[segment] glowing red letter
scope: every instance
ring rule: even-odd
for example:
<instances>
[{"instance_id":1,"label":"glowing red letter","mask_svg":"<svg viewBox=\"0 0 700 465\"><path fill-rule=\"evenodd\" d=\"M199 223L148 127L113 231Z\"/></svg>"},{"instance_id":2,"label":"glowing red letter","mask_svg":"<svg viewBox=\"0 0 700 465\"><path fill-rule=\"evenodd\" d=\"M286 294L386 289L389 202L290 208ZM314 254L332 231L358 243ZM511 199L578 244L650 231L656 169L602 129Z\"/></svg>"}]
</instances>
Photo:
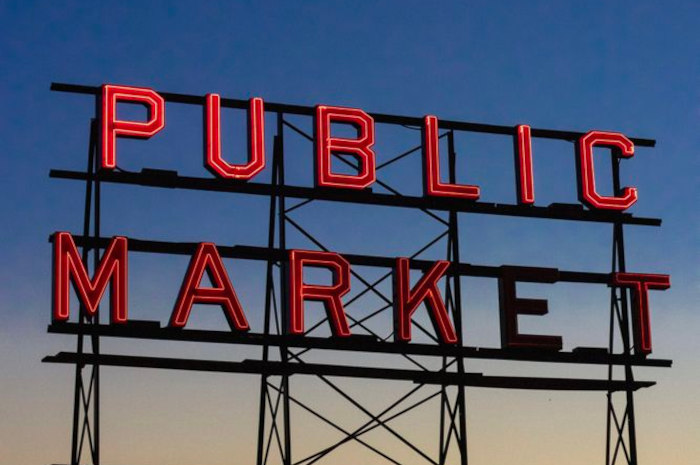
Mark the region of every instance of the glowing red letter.
<instances>
[{"instance_id":1,"label":"glowing red letter","mask_svg":"<svg viewBox=\"0 0 700 465\"><path fill-rule=\"evenodd\" d=\"M652 274L624 273L613 273L612 284L620 287L631 288L633 293L634 309L632 313L632 318L634 333L634 344L636 353L648 354L652 352L650 321L648 297L648 290L653 289L664 290L670 288L670 275Z\"/></svg>"},{"instance_id":2,"label":"glowing red letter","mask_svg":"<svg viewBox=\"0 0 700 465\"><path fill-rule=\"evenodd\" d=\"M425 116L422 137L423 158L424 170L424 194L428 196L436 196L457 198L475 200L479 198L480 194L480 187L473 185L464 185L443 183L440 179L438 127L438 119L434 116Z\"/></svg>"},{"instance_id":3,"label":"glowing red letter","mask_svg":"<svg viewBox=\"0 0 700 465\"><path fill-rule=\"evenodd\" d=\"M519 334L518 329L518 322L517 318L519 314L532 315L544 315L548 313L547 300L516 298L516 281L538 282L545 283L555 283L558 279L558 269L509 266L501 266L501 274L499 278L499 301L501 325L501 339L503 348L535 348L560 351L562 347L562 338L558 336Z\"/></svg>"},{"instance_id":4,"label":"glowing red letter","mask_svg":"<svg viewBox=\"0 0 700 465\"><path fill-rule=\"evenodd\" d=\"M517 134L515 146L515 166L517 178L517 187L518 203L530 205L534 203L534 181L532 157L531 134L531 128L527 125L517 125L516 130Z\"/></svg>"},{"instance_id":5,"label":"glowing red letter","mask_svg":"<svg viewBox=\"0 0 700 465\"><path fill-rule=\"evenodd\" d=\"M54 235L53 286L53 321L67 321L70 314L69 304L70 300L69 289L69 283L72 281L79 300L85 307L87 316L92 317L96 315L99 304L109 281L110 285L110 311L112 323L125 323L127 319L127 278L128 274L127 263L127 239L123 237L114 237L104 253L92 280L90 280L85 265L82 261L70 233L64 232L58 232Z\"/></svg>"},{"instance_id":6,"label":"glowing red letter","mask_svg":"<svg viewBox=\"0 0 700 465\"><path fill-rule=\"evenodd\" d=\"M418 307L424 301L436 333L444 343L453 344L458 342L457 336L438 288L438 280L443 276L450 265L448 261L437 261L411 290L410 285L410 271L408 258L398 258L394 278L394 336L396 341L407 342L411 340L411 317Z\"/></svg>"},{"instance_id":7,"label":"glowing red letter","mask_svg":"<svg viewBox=\"0 0 700 465\"><path fill-rule=\"evenodd\" d=\"M248 330L249 326L217 249L213 243L200 243L195 254L191 260L170 320L170 327L184 327L188 320L192 306L196 303L220 305L232 330ZM206 270L213 287L209 288L200 287L200 283Z\"/></svg>"},{"instance_id":8,"label":"glowing red letter","mask_svg":"<svg viewBox=\"0 0 700 465\"><path fill-rule=\"evenodd\" d=\"M110 85L102 85L102 106L101 127L102 149L102 167L108 169L116 168L116 136L148 139L160 131L165 126L165 106L163 98L153 90L145 88ZM116 111L118 102L126 102L144 104L148 110L148 120L144 122L121 120L117 119Z\"/></svg>"},{"instance_id":9,"label":"glowing red letter","mask_svg":"<svg viewBox=\"0 0 700 465\"><path fill-rule=\"evenodd\" d=\"M374 121L369 115L360 109L336 107L318 105L316 109L315 130L315 159L316 187L335 187L353 189L364 189L376 181L375 166L375 154L371 148L374 143ZM349 154L357 158L359 163L359 173L355 175L349 175L333 173L331 159L333 153ZM331 122L350 123L357 129L358 139L335 138L331 136Z\"/></svg>"},{"instance_id":10,"label":"glowing red letter","mask_svg":"<svg viewBox=\"0 0 700 465\"><path fill-rule=\"evenodd\" d=\"M313 300L323 302L334 335L344 337L351 335L341 298L350 290L350 270L349 263L339 254L328 252L297 250L291 250L289 266L289 319L288 330L290 334L300 335L304 333L304 300ZM334 284L329 286L305 284L303 280L303 266L323 267L331 270Z\"/></svg>"},{"instance_id":11,"label":"glowing red letter","mask_svg":"<svg viewBox=\"0 0 700 465\"><path fill-rule=\"evenodd\" d=\"M632 187L625 187L621 197L600 195L596 190L593 151L595 146L609 147L616 150L618 156L628 158L634 156L634 144L626 137L620 133L597 131L591 131L581 137L577 145L577 169L579 189L579 200L591 208L622 211L633 205L638 199L637 189Z\"/></svg>"},{"instance_id":12,"label":"glowing red letter","mask_svg":"<svg viewBox=\"0 0 700 465\"><path fill-rule=\"evenodd\" d=\"M253 98L249 100L248 119L248 162L243 165L234 165L227 162L222 158L221 147L220 98L219 94L207 94L205 109L206 126L205 159L205 167L215 175L230 179L248 180L252 178L265 167L264 136L264 104L262 98Z\"/></svg>"}]
</instances>

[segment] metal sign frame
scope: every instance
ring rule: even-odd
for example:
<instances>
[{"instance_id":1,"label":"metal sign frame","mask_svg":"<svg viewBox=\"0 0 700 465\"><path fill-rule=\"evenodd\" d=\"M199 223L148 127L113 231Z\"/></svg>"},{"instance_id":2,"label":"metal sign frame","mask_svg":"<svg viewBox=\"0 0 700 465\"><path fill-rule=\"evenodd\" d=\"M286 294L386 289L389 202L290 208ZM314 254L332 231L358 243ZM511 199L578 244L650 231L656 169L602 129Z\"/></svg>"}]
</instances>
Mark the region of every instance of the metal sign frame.
<instances>
[{"instance_id":1,"label":"metal sign frame","mask_svg":"<svg viewBox=\"0 0 700 465\"><path fill-rule=\"evenodd\" d=\"M420 463L445 464L451 447L456 447L462 465L467 465L467 428L465 398L467 386L525 389L589 390L607 393L606 464L637 464L634 392L655 383L635 380L633 366L670 367L671 361L633 353L630 335L630 298L627 289L613 286L610 291L609 343L607 349L577 348L570 352L482 348L463 345L461 276L498 277L499 267L476 265L460 262L458 214L485 214L606 223L612 224L611 273L560 271L560 281L609 284L612 272L626 272L623 225L660 226L660 219L635 217L629 213L588 210L579 205L553 204L547 207L458 201L454 199L405 196L378 178L376 183L389 193L378 193L367 190L353 192L288 185L285 181L285 138L290 132L311 141L312 137L290 122L288 115L314 116L314 107L265 103L265 111L276 115L271 184L237 182L223 179L180 176L177 172L145 169L138 173L99 170L98 115L91 122L87 170L83 171L51 170L50 177L85 182L83 234L74 238L86 263L92 254L95 268L110 239L100 236L102 183L114 183L152 187L263 195L270 198L267 247L217 245L221 257L261 260L267 264L263 333L243 333L161 327L158 321L130 321L124 325L107 325L86 316L83 307L77 322L55 322L48 326L48 332L77 335L77 350L44 357L43 362L72 364L75 368L74 409L70 465L77 465L87 457L95 465L100 464L100 369L104 366L138 367L256 374L260 376L257 465L272 463L275 449L283 465L311 465L349 441L357 442L391 463L401 463L387 452L362 440L364 434L380 427L414 451ZM369 335L356 335L346 339L288 335L283 331L286 308L287 228L291 228L311 241L320 251L327 248L288 213L315 201L347 202L419 209L443 226L445 230L411 256L410 268L426 270L432 263L417 257L440 240L446 240L446 260L451 262L444 290L445 302L457 329L458 345L387 342L362 323L382 311L391 311L391 298L377 288L392 272L373 282L352 271L365 288L360 294L373 293L387 304L360 320L348 314L352 326L362 327ZM261 346L261 359L241 362L119 355L100 352L100 339L105 337L225 343ZM596 379L490 376L466 371L465 359L490 359L608 365L607 379ZM315 375L369 418L360 428L349 431L294 396L288 384L291 375ZM437 457L411 443L389 422L439 395L441 405ZM334 381L337 376L411 381L416 386L379 413L371 411ZM301 460L292 456L292 406L304 409L344 435L342 439ZM339 350L391 354L407 359L416 369L391 369L304 362L302 355L311 350ZM447 138L449 182L456 183L455 132L474 132L515 136L514 127L440 120L441 138ZM129 251L191 255L198 244L129 238ZM351 264L392 269L396 261L390 257L343 254ZM100 88L68 84L52 84L52 90L94 96L99 110ZM421 118L379 114L371 115L378 124L421 126ZM532 128L531 136L575 142L582 133ZM166 102L203 106L205 97L160 92ZM442 360L442 370L430 370L417 361L414 356L435 356ZM611 157L615 194L621 193L619 158ZM223 98L221 107L246 109L248 101ZM400 154L377 167L377 171L420 150L420 146ZM653 147L654 140L633 138L635 145ZM416 401L416 394L431 386L434 392ZM436 341L429 328L417 328ZM279 360L271 360L271 350L279 351ZM623 370L623 380L616 377L616 367ZM338 156L339 161L354 166L348 159ZM303 199L290 207L289 199ZM445 219L437 211L448 212Z\"/></svg>"}]
</instances>

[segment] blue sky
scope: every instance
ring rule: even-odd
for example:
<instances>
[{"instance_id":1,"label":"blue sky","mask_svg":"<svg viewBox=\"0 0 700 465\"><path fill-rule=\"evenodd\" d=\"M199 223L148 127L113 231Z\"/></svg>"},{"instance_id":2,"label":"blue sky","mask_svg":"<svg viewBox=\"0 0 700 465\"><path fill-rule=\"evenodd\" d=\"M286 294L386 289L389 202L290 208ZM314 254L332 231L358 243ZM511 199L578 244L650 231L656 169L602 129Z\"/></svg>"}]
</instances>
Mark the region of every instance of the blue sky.
<instances>
[{"instance_id":1,"label":"blue sky","mask_svg":"<svg viewBox=\"0 0 700 465\"><path fill-rule=\"evenodd\" d=\"M64 461L69 447L71 369L39 364L41 356L72 347L70 339L45 334L50 312L50 249L46 236L57 230L80 231L83 189L77 184L47 178L50 168L83 169L92 107L89 97L49 92L51 81L96 85L116 83L198 95L213 92L233 98L263 97L266 101L313 105L322 103L359 107L368 111L459 120L571 130L605 129L658 140L656 149L639 148L635 157L622 163L623 183L639 187L639 201L631 210L635 215L664 218L662 228L627 228L629 270L671 274L672 289L651 295L655 355L676 360L671 370L642 371L643 376L659 380L659 385L638 396L641 463L689 464L700 452L691 442L700 427L698 348L698 148L700 144L700 35L696 30L700 9L695 2L387 2L301 2L3 2L0 8L0 132L2 139L0 202L6 225L1 229L0 308L0 455L15 463L46 463ZM224 415L228 385L222 377L204 381L186 374L138 373L129 384L114 374L115 389L105 396L106 407L131 413L105 415L105 463L148 463L166 460L162 453L187 434L172 425L185 420L201 428L202 445L173 449L172 464L208 450L208 463L225 463L234 446L219 447L214 439L233 430L245 437L245 427ZM105 187L104 233L167 240L213 240L220 243L263 243L257 229L265 222L265 200L109 187ZM609 227L549 221L470 216L461 218L465 261L490 265L515 264L606 272L609 265ZM470 419L473 464L513 459L495 447L498 435L507 430L524 449L521 463L560 463L574 437L562 432L570 409L604 408L603 398L554 396L555 407L530 394L478 391ZM298 217L336 250L391 255L408 252L440 229L410 213L350 206L340 211L333 205L298 211ZM209 176L201 167L201 115L198 109L169 107L167 129L152 141L119 142L125 168L156 167ZM551 320L531 325L564 335L566 347L604 342L605 289L532 288L550 299ZM514 184L509 140L465 135L456 142L465 181L481 184L484 200L512 203ZM134 257L132 305L135 314L165 321L187 259ZM576 202L573 147L568 143L534 140L537 203ZM498 344L492 282L467 282L467 335L482 345ZM254 308L261 301L262 266L234 264L233 278L244 305ZM604 413L581 424L579 434L594 445L582 452L580 464L602 459ZM386 158L418 143L418 132L378 132L377 156ZM386 176L407 190L419 189L419 159L407 160ZM542 448L521 419L534 416L550 434L561 434L560 447ZM296 140L288 148L301 157L290 171L302 184L310 179L309 147ZM169 411L169 401L202 388L201 410ZM240 119L233 113L223 120L234 128L224 143L233 146L243 133ZM390 243L376 241L375 227L382 227ZM202 317L195 324L216 325L221 321ZM133 348L135 352L153 349L146 344ZM135 447L119 447L121 437ZM572 310L580 300L586 312ZM520 413L509 420L506 409ZM212 349L196 348L206 357ZM156 427L168 433L153 436Z\"/></svg>"}]
</instances>

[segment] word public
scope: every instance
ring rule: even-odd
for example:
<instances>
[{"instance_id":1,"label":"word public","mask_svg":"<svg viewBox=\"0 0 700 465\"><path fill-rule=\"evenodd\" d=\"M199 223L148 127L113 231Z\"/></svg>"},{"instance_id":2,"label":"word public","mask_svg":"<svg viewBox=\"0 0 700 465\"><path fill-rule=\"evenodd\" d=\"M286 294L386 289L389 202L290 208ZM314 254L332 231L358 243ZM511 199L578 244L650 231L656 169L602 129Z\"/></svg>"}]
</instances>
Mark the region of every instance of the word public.
<instances>
[{"instance_id":1,"label":"word public","mask_svg":"<svg viewBox=\"0 0 700 465\"><path fill-rule=\"evenodd\" d=\"M316 187L346 189L366 189L376 182L374 145L375 139L375 127L373 118L361 109L323 105L315 107L314 124L314 163ZM111 170L117 167L117 137L148 139L165 128L165 100L155 91L148 88L113 85L102 85L101 114L101 169ZM204 166L218 178L247 181L252 179L266 167L265 144L264 100L260 98L250 98L248 109L248 158L245 164L233 164L223 159L221 142L221 98L217 93L206 94L204 108ZM625 211L637 201L638 193L636 187L624 187L617 196L600 195L596 188L593 151L595 147L610 148L620 158L634 157L634 143L622 133L595 130L582 135L576 143L578 194L580 202L595 210ZM422 130L423 186L424 196L445 197L474 201L480 199L480 187L476 185L449 183L441 180L438 134L439 121L434 115L424 116ZM531 127L523 124L516 126L514 144L517 198L520 205L532 205L535 201L531 137ZM146 121L118 120L117 109L119 103L135 103L144 105L149 113ZM344 154L356 157L358 164L357 173L343 174L332 171L332 154ZM356 138L334 137L331 133L332 123L352 125L358 133Z\"/></svg>"}]
</instances>

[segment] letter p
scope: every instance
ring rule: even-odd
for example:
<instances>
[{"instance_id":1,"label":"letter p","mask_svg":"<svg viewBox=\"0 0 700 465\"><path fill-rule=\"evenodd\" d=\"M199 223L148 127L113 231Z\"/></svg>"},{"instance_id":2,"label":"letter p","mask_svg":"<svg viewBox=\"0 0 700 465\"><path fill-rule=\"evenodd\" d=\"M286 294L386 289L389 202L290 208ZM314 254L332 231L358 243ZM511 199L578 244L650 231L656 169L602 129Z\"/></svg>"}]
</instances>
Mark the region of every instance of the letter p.
<instances>
[{"instance_id":1,"label":"letter p","mask_svg":"<svg viewBox=\"0 0 700 465\"><path fill-rule=\"evenodd\" d=\"M165 122L165 108L164 99L157 93L151 89L145 88L111 85L107 84L102 86L101 120L102 168L111 169L116 168L116 136L148 139L163 129ZM148 113L147 121L118 120L116 112L118 102L138 103L146 106Z\"/></svg>"}]
</instances>

